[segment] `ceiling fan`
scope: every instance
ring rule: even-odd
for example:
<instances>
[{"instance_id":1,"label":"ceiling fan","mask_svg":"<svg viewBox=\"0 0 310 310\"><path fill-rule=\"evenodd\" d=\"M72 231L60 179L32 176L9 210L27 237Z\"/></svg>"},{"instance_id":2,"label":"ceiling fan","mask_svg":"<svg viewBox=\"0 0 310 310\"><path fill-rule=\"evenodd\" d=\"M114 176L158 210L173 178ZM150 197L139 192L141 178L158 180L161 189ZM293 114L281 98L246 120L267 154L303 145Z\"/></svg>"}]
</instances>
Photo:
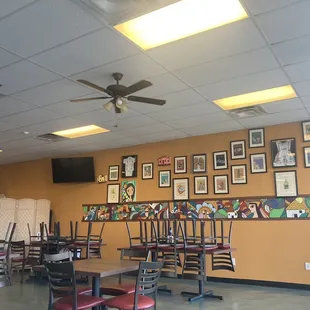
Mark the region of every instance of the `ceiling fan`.
<instances>
[{"instance_id":1,"label":"ceiling fan","mask_svg":"<svg viewBox=\"0 0 310 310\"><path fill-rule=\"evenodd\" d=\"M78 82L95 89L105 93L110 96L104 96L89 98L73 99L69 102L80 102L112 98L109 102L104 104L105 109L110 112L114 106L116 113L128 112L127 100L156 105L163 105L167 102L164 100L144 97L138 96L132 96L131 94L148 87L152 86L152 83L146 80L142 80L138 82L127 87L118 83L122 79L123 75L122 73L113 73L112 76L116 80L116 84L110 85L105 88L102 87L86 80L79 79Z\"/></svg>"}]
</instances>

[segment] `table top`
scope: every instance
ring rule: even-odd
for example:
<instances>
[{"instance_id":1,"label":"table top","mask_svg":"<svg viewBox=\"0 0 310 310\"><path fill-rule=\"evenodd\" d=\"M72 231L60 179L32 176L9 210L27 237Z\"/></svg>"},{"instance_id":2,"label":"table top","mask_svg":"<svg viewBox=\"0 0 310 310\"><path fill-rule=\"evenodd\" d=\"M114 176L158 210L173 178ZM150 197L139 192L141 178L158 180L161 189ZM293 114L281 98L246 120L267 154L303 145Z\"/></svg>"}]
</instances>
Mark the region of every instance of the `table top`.
<instances>
[{"instance_id":1,"label":"table top","mask_svg":"<svg viewBox=\"0 0 310 310\"><path fill-rule=\"evenodd\" d=\"M111 261L100 259L87 259L83 260L78 260L74 262L75 271L80 275L85 276L93 276L102 278L104 277L121 274L122 273L134 271L139 269L139 262L122 260L118 261Z\"/></svg>"}]
</instances>

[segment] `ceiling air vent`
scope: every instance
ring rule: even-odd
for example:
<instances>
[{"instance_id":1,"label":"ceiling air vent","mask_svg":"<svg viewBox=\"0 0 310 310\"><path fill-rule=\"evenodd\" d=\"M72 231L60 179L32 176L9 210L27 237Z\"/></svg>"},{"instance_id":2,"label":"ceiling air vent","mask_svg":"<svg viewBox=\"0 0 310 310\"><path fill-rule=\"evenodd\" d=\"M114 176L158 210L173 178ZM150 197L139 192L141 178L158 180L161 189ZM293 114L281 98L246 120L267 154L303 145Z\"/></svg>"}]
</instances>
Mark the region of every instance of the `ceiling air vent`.
<instances>
[{"instance_id":1,"label":"ceiling air vent","mask_svg":"<svg viewBox=\"0 0 310 310\"><path fill-rule=\"evenodd\" d=\"M80 0L81 4L86 4L89 8L103 16L105 20L108 24L113 25L142 15L169 5L175 3L180 0Z\"/></svg>"},{"instance_id":2,"label":"ceiling air vent","mask_svg":"<svg viewBox=\"0 0 310 310\"><path fill-rule=\"evenodd\" d=\"M37 136L36 139L37 139L49 142L57 142L61 141L68 140L68 138L63 137L50 133L46 134L45 134Z\"/></svg>"},{"instance_id":3,"label":"ceiling air vent","mask_svg":"<svg viewBox=\"0 0 310 310\"><path fill-rule=\"evenodd\" d=\"M250 106L252 107L238 108L240 109L231 110L230 113L233 117L238 118L246 118L255 117L267 114L265 110L262 107L258 106Z\"/></svg>"}]
</instances>

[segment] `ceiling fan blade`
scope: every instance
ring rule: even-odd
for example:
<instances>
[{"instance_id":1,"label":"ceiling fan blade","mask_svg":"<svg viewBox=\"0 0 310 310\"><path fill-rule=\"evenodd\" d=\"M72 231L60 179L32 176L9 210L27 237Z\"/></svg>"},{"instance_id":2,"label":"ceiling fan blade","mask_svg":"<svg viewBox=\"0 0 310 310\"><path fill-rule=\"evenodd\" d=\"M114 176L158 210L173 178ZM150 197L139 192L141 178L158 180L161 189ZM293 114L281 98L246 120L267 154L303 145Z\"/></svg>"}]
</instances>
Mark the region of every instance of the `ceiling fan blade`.
<instances>
[{"instance_id":1,"label":"ceiling fan blade","mask_svg":"<svg viewBox=\"0 0 310 310\"><path fill-rule=\"evenodd\" d=\"M145 88L149 87L153 85L151 82L144 80L142 80L128 87L127 88L122 94L122 96L126 96L136 92Z\"/></svg>"},{"instance_id":2,"label":"ceiling fan blade","mask_svg":"<svg viewBox=\"0 0 310 310\"><path fill-rule=\"evenodd\" d=\"M106 93L111 96L113 96L113 92L111 92L111 91L100 86L86 80L80 79L76 80L80 83L84 84L85 85Z\"/></svg>"},{"instance_id":3,"label":"ceiling fan blade","mask_svg":"<svg viewBox=\"0 0 310 310\"><path fill-rule=\"evenodd\" d=\"M145 103L157 105L163 106L166 102L166 100L157 99L153 98L142 97L138 96L130 96L126 98L130 101L133 101Z\"/></svg>"},{"instance_id":4,"label":"ceiling fan blade","mask_svg":"<svg viewBox=\"0 0 310 310\"><path fill-rule=\"evenodd\" d=\"M85 98L75 99L71 99L70 102L81 102L90 101L104 99L112 98L113 97L102 96L104 97L99 97Z\"/></svg>"}]
</instances>

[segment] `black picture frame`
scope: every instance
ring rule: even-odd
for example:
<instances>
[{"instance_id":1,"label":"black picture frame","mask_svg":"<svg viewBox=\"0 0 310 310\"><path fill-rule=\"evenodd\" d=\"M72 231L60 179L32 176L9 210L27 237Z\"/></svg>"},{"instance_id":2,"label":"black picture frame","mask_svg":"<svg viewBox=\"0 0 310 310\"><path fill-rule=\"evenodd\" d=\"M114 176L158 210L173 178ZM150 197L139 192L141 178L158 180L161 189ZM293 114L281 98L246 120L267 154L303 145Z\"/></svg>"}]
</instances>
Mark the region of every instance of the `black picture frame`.
<instances>
[{"instance_id":1,"label":"black picture frame","mask_svg":"<svg viewBox=\"0 0 310 310\"><path fill-rule=\"evenodd\" d=\"M296 170L286 170L284 171L274 171L274 179L275 191L276 197L280 198L291 197L298 197L298 185L297 174ZM277 186L278 181L277 176L281 174L291 174L291 172L294 176L295 186L295 193L292 195L288 195L287 193L283 194L279 193L278 186Z\"/></svg>"},{"instance_id":2,"label":"black picture frame","mask_svg":"<svg viewBox=\"0 0 310 310\"><path fill-rule=\"evenodd\" d=\"M265 129L263 128L256 128L252 129L249 129L248 134L248 139L249 139L248 143L248 147L251 148L258 148L265 147ZM253 139L252 135L256 133L256 132L260 132L262 137L261 142L262 143L257 143L257 142L253 144Z\"/></svg>"},{"instance_id":3,"label":"black picture frame","mask_svg":"<svg viewBox=\"0 0 310 310\"><path fill-rule=\"evenodd\" d=\"M310 157L308 161L307 159L307 155L306 157L307 152L306 152L308 149L310 155L310 147L305 147L303 148L304 156L304 167L306 168L310 168Z\"/></svg>"},{"instance_id":4,"label":"black picture frame","mask_svg":"<svg viewBox=\"0 0 310 310\"><path fill-rule=\"evenodd\" d=\"M204 175L205 176L194 176L194 194L197 195L207 195L208 193L208 176ZM204 178L205 180L205 191L204 191L197 189L197 185L196 181L197 179L201 179Z\"/></svg>"},{"instance_id":5,"label":"black picture frame","mask_svg":"<svg viewBox=\"0 0 310 310\"><path fill-rule=\"evenodd\" d=\"M310 120L307 121L305 121L301 123L302 128L303 140L305 142L309 142L310 140L310 132L308 133L307 134L308 128L309 125L309 131L310 129Z\"/></svg>"},{"instance_id":6,"label":"black picture frame","mask_svg":"<svg viewBox=\"0 0 310 310\"><path fill-rule=\"evenodd\" d=\"M192 173L206 173L207 171L207 154L193 154L192 157ZM202 169L197 168L196 165L196 158L199 162L199 158L203 158L204 164L204 168ZM198 162L198 166L199 165L201 166L201 162L200 165Z\"/></svg>"},{"instance_id":7,"label":"black picture frame","mask_svg":"<svg viewBox=\"0 0 310 310\"><path fill-rule=\"evenodd\" d=\"M186 174L187 172L187 156L178 156L174 157L174 174ZM178 165L177 162L179 160L183 160L184 162L184 164L183 169L177 169L180 168L176 166Z\"/></svg>"},{"instance_id":8,"label":"black picture frame","mask_svg":"<svg viewBox=\"0 0 310 310\"><path fill-rule=\"evenodd\" d=\"M119 165L110 165L109 168L108 180L111 181L118 181L119 179ZM116 168L117 166L117 178L111 178L111 170L112 168Z\"/></svg>"},{"instance_id":9,"label":"black picture frame","mask_svg":"<svg viewBox=\"0 0 310 310\"><path fill-rule=\"evenodd\" d=\"M213 152L213 169L216 170L223 170L228 169L228 168L227 151L215 151L217 152ZM224 166L218 166L218 158L215 157L218 157L221 156L220 160L224 160L225 164ZM222 157L223 156L225 157Z\"/></svg>"},{"instance_id":10,"label":"black picture frame","mask_svg":"<svg viewBox=\"0 0 310 310\"><path fill-rule=\"evenodd\" d=\"M154 165L151 161L150 163L143 163L142 166L142 180L150 180L154 178ZM146 177L144 174L145 171L144 170L145 166L151 166L151 175Z\"/></svg>"},{"instance_id":11,"label":"black picture frame","mask_svg":"<svg viewBox=\"0 0 310 310\"><path fill-rule=\"evenodd\" d=\"M138 173L137 169L138 165L138 155L129 155L125 156L122 156L122 170L121 172L122 178L133 178L137 177L137 173ZM130 166L132 169L129 170L133 172L132 173L131 175L126 174L127 170L126 169L126 162L123 161L128 160L130 160L131 161ZM132 162L133 160L134 158L134 162Z\"/></svg>"},{"instance_id":12,"label":"black picture frame","mask_svg":"<svg viewBox=\"0 0 310 310\"><path fill-rule=\"evenodd\" d=\"M246 141L244 140L237 140L235 141L230 141L230 155L231 160L238 160L245 159L246 157ZM236 149L238 145L242 145L242 154L240 155L235 155ZM240 150L238 149L237 149L238 151Z\"/></svg>"},{"instance_id":13,"label":"black picture frame","mask_svg":"<svg viewBox=\"0 0 310 310\"><path fill-rule=\"evenodd\" d=\"M232 165L231 168L231 183L234 185L240 185L247 184L247 166L246 164L242 164L240 165ZM233 170L237 168L241 168L241 166L244 170L244 181L239 181L241 182L236 181L234 175Z\"/></svg>"},{"instance_id":14,"label":"black picture frame","mask_svg":"<svg viewBox=\"0 0 310 310\"><path fill-rule=\"evenodd\" d=\"M171 170L160 170L158 173L158 187L161 188L170 188L171 186ZM163 173L167 173L169 176L169 180L167 184L163 185L163 183L161 183L161 174Z\"/></svg>"},{"instance_id":15,"label":"black picture frame","mask_svg":"<svg viewBox=\"0 0 310 310\"><path fill-rule=\"evenodd\" d=\"M271 153L272 167L275 168L290 168L295 167L297 166L296 145L296 139L294 138L285 138L281 139L271 140ZM292 163L293 164L285 164L281 165L281 162L286 161L287 163L290 159ZM277 146L278 143L281 143L282 146ZM280 147L281 149L281 154L279 149L277 148ZM277 161L277 164L275 164L275 161ZM289 145L288 141L290 141Z\"/></svg>"},{"instance_id":16,"label":"black picture frame","mask_svg":"<svg viewBox=\"0 0 310 310\"><path fill-rule=\"evenodd\" d=\"M251 174L255 174L266 173L268 172L267 163L267 157L266 153L255 153L250 155L250 166ZM252 158L256 157L254 156L260 156L258 155L263 155L264 159L264 163L265 169L256 169L259 171L255 171L253 168L253 162Z\"/></svg>"},{"instance_id":17,"label":"black picture frame","mask_svg":"<svg viewBox=\"0 0 310 310\"><path fill-rule=\"evenodd\" d=\"M173 195L173 200L178 201L185 201L189 200L190 191L189 184L189 178L187 177L183 178L174 178L173 181L173 189L172 187ZM182 180L186 182L187 188L187 193L186 197L177 197L175 194L176 190L175 192L176 182L179 181Z\"/></svg>"},{"instance_id":18,"label":"black picture frame","mask_svg":"<svg viewBox=\"0 0 310 310\"><path fill-rule=\"evenodd\" d=\"M226 175L214 175L213 178L214 194L219 195L225 194L229 194L229 185L228 174L224 174ZM216 179L221 177L226 179L226 191L220 192L219 193L217 189L216 188Z\"/></svg>"}]
</instances>

